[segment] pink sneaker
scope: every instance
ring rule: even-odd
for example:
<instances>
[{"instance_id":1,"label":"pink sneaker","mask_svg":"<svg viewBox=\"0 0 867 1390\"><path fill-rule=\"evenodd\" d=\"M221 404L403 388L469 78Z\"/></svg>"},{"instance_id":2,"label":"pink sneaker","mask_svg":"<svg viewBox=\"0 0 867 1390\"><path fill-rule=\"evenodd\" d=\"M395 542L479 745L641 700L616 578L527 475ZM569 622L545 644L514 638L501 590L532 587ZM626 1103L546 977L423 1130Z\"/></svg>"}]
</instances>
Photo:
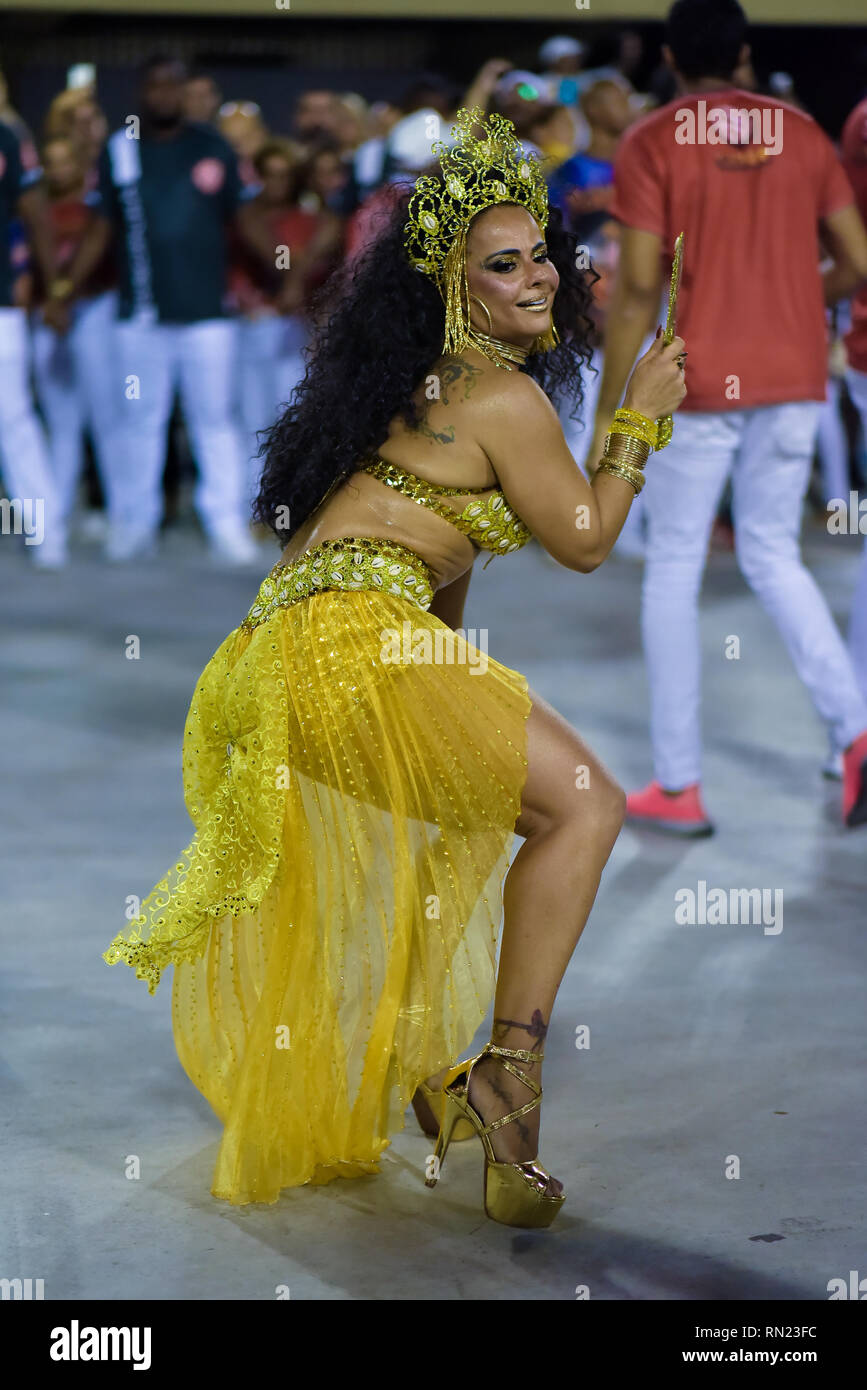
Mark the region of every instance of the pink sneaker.
<instances>
[{"instance_id":1,"label":"pink sneaker","mask_svg":"<svg viewBox=\"0 0 867 1390\"><path fill-rule=\"evenodd\" d=\"M842 810L845 824L850 828L867 823L867 731L864 731L844 753L843 758L844 765Z\"/></svg>"},{"instance_id":2,"label":"pink sneaker","mask_svg":"<svg viewBox=\"0 0 867 1390\"><path fill-rule=\"evenodd\" d=\"M684 836L707 836L714 832L714 826L708 817L701 799L700 784L695 783L672 795L666 794L660 784L654 781L642 790L627 795L627 820L631 823L659 829L671 833Z\"/></svg>"}]
</instances>

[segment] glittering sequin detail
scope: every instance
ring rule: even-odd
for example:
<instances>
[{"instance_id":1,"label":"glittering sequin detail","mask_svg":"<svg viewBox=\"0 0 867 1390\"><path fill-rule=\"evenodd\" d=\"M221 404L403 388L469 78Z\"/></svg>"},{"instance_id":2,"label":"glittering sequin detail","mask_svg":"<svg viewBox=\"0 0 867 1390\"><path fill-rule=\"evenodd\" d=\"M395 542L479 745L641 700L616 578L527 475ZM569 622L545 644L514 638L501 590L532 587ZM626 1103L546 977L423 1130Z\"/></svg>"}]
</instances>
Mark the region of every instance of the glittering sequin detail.
<instances>
[{"instance_id":1,"label":"glittering sequin detail","mask_svg":"<svg viewBox=\"0 0 867 1390\"><path fill-rule=\"evenodd\" d=\"M457 488L429 482L410 473L395 464L375 456L364 464L360 471L368 472L389 486L443 516L483 549L502 554L519 549L531 539L531 532L507 502L502 491L488 488ZM460 514L440 499L445 496L459 496L489 493L485 500L470 501Z\"/></svg>"},{"instance_id":2,"label":"glittering sequin detail","mask_svg":"<svg viewBox=\"0 0 867 1390\"><path fill-rule=\"evenodd\" d=\"M249 631L269 619L277 609L288 606L318 592L331 589L358 590L373 589L407 599L421 609L429 609L434 593L431 571L421 557L407 547L385 538L342 538L322 541L289 565L278 564L263 582L255 601L241 627Z\"/></svg>"},{"instance_id":3,"label":"glittering sequin detail","mask_svg":"<svg viewBox=\"0 0 867 1390\"><path fill-rule=\"evenodd\" d=\"M233 1205L276 1201L282 1189L376 1173L420 1079L433 1075L469 1049L494 1000L503 896L528 769L527 721L533 708L526 679L446 627L436 614L407 602L376 582L360 592L334 591L272 609L283 588L281 571L248 630L237 628L224 639L196 682L184 730L183 793L195 833L103 954L109 964L127 963L153 994L166 967L172 964L172 1025L181 1065L224 1125L210 1191ZM351 553L385 554L381 541L359 546L343 542ZM450 632L442 660L434 654Z\"/></svg>"}]
</instances>

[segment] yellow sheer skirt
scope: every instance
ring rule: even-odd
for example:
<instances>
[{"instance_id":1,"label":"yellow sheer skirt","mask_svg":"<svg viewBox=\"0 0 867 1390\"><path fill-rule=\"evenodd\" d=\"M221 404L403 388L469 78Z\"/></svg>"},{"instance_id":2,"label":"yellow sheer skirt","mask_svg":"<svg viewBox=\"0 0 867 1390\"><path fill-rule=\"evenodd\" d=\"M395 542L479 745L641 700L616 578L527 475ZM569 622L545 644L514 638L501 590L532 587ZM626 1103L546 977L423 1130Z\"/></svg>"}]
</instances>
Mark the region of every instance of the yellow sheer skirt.
<instances>
[{"instance_id":1,"label":"yellow sheer skirt","mask_svg":"<svg viewBox=\"0 0 867 1390\"><path fill-rule=\"evenodd\" d=\"M165 965L174 964L173 1027L180 1063L224 1124L211 1193L236 1204L276 1201L282 1188L376 1173L382 1152L399 1129L418 1081L453 1063L470 1044L492 1001L503 889L526 772L527 681L427 613L431 590L420 558L391 542L374 542L353 550L330 543L267 578L247 620L224 641L200 677L186 722L183 760L185 801L197 832L185 853L143 903L141 915L103 954L108 963L126 961L154 993ZM370 557L386 561L396 580L383 585ZM318 554L327 569L309 576Z\"/></svg>"}]
</instances>

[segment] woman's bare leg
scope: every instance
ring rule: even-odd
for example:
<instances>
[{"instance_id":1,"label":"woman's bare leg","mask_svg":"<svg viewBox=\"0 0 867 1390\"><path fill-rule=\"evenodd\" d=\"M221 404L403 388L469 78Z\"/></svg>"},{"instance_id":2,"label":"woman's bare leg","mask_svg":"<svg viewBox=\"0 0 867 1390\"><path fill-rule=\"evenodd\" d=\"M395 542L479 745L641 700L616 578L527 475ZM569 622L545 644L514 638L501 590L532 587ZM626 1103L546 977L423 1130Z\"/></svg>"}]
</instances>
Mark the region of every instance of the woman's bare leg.
<instances>
[{"instance_id":1,"label":"woman's bare leg","mask_svg":"<svg viewBox=\"0 0 867 1390\"><path fill-rule=\"evenodd\" d=\"M528 772L516 832L525 839L506 876L504 891L504 923L496 988L492 1042L506 1048L543 1052L554 1000L597 893L601 875L623 823L626 796L611 775L561 715L531 690L533 705L527 724ZM488 1124L533 1099L531 1089L509 1074L497 1059L485 1059L473 1072L470 1100ZM492 1147L499 1160L525 1163L538 1155L540 1107L492 1134ZM541 1085L541 1063L513 1063ZM552 1178L550 1190L559 1193L562 1185Z\"/></svg>"}]
</instances>

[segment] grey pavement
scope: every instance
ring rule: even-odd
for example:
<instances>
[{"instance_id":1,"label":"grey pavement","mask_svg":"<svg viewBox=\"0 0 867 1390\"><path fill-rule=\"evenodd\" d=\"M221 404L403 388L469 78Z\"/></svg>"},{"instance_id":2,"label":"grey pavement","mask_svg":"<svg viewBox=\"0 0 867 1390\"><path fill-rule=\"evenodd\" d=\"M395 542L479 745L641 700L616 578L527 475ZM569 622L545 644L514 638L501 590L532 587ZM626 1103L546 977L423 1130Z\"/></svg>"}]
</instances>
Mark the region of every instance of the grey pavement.
<instances>
[{"instance_id":1,"label":"grey pavement","mask_svg":"<svg viewBox=\"0 0 867 1390\"><path fill-rule=\"evenodd\" d=\"M226 572L212 567L195 532L170 531L158 560L108 569L84 546L61 575L32 572L14 539L0 543L2 787L4 1117L0 1277L43 1278L46 1299L274 1299L281 1285L296 1299L454 1299L617 1300L827 1299L828 1280L867 1270L864 1107L867 832L841 828L838 785L821 779L827 740L778 637L725 552L712 555L701 614L705 680L705 799L720 829L713 839L685 842L625 828L558 997L547 1045L541 1159L565 1183L568 1203L549 1232L522 1232L496 1225L483 1216L481 1147L474 1141L454 1147L436 1190L422 1184L429 1147L410 1112L377 1177L286 1192L275 1206L233 1208L208 1194L220 1125L182 1071L171 1040L169 979L153 998L125 966L107 967L99 957L122 923L126 895L146 893L190 837L180 782L180 733L196 678L215 648L239 621L275 554L263 549L262 571ZM589 577L557 568L535 544L474 573L465 624L488 629L488 652L519 671L564 714L628 789L650 780L646 682L638 636L640 565L615 557ZM709 888L783 890L783 930L752 924L682 926L674 918L679 891ZM806 552L839 621L845 622L860 542L807 527ZM725 638L740 636L740 660L725 660ZM141 1158L141 1178L125 1177L127 1155ZM140 660L125 658L128 636L140 637Z\"/></svg>"}]
</instances>

